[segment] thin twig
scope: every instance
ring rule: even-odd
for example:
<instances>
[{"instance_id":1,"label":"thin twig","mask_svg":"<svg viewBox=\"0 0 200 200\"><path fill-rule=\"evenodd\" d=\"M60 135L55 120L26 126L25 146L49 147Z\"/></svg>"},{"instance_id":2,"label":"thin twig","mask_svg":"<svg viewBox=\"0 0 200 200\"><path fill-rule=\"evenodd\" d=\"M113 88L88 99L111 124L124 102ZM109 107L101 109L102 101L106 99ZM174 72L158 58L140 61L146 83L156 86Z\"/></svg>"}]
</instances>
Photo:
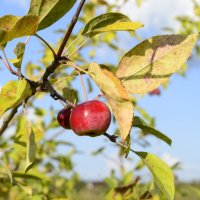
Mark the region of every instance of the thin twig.
<instances>
[{"instance_id":1,"label":"thin twig","mask_svg":"<svg viewBox=\"0 0 200 200\"><path fill-rule=\"evenodd\" d=\"M47 46L52 52L54 56L54 60L55 59L57 58L56 54L54 50L46 40L37 34L34 34L34 36L36 36L38 38L47 45Z\"/></svg>"},{"instance_id":2,"label":"thin twig","mask_svg":"<svg viewBox=\"0 0 200 200\"><path fill-rule=\"evenodd\" d=\"M89 38L86 40L78 46L78 48L73 51L69 56L68 54L68 58L72 57L78 50L80 50L81 47L85 45L83 44L85 44L91 39Z\"/></svg>"},{"instance_id":3,"label":"thin twig","mask_svg":"<svg viewBox=\"0 0 200 200\"><path fill-rule=\"evenodd\" d=\"M63 65L71 66L77 70L78 70L85 73L86 74L90 74L88 72L83 69L79 67L73 62L69 62L69 63Z\"/></svg>"},{"instance_id":4,"label":"thin twig","mask_svg":"<svg viewBox=\"0 0 200 200\"><path fill-rule=\"evenodd\" d=\"M57 54L57 58L60 58L64 49L64 48L68 41L72 32L77 21L79 16L84 4L87 1L85 0L81 0L81 1L76 11L74 16L73 17L70 25L67 32L66 33L64 38L59 49Z\"/></svg>"},{"instance_id":5,"label":"thin twig","mask_svg":"<svg viewBox=\"0 0 200 200\"><path fill-rule=\"evenodd\" d=\"M6 60L6 62L0 55L0 59L1 59L3 63L6 67L12 74L17 76L20 77L20 76L17 71L13 70L10 64L6 54L4 50L4 48L2 51L4 56Z\"/></svg>"},{"instance_id":6,"label":"thin twig","mask_svg":"<svg viewBox=\"0 0 200 200\"><path fill-rule=\"evenodd\" d=\"M65 48L62 54L63 56L66 55L67 52L74 43L79 40L82 36L83 35L78 35L80 36L76 37L76 39L71 42L67 48Z\"/></svg>"},{"instance_id":7,"label":"thin twig","mask_svg":"<svg viewBox=\"0 0 200 200\"><path fill-rule=\"evenodd\" d=\"M31 36L28 36L25 41L25 45L27 45L29 41Z\"/></svg>"},{"instance_id":8,"label":"thin twig","mask_svg":"<svg viewBox=\"0 0 200 200\"><path fill-rule=\"evenodd\" d=\"M8 126L9 122L10 122L17 112L18 108L23 104L18 104L20 105L15 106L11 111L8 117L4 120L2 125L0 129L0 137L2 135Z\"/></svg>"}]
</instances>

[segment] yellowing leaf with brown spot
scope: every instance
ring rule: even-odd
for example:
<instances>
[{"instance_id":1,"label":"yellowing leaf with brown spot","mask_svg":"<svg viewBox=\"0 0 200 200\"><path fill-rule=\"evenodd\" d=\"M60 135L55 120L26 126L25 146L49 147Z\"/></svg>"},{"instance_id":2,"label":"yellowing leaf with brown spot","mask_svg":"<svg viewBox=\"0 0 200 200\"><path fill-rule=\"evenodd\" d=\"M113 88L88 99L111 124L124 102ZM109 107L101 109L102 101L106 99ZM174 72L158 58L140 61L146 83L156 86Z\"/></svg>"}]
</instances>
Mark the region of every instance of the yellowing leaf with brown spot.
<instances>
[{"instance_id":1,"label":"yellowing leaf with brown spot","mask_svg":"<svg viewBox=\"0 0 200 200\"><path fill-rule=\"evenodd\" d=\"M120 81L112 72L108 70L106 66L99 65L95 63L91 63L89 67L89 72L93 80L94 80L109 102L115 117L118 124L122 140L124 142L129 134L132 126L133 114L133 105L129 99L128 96L127 92L123 85L122 85Z\"/></svg>"},{"instance_id":2,"label":"yellowing leaf with brown spot","mask_svg":"<svg viewBox=\"0 0 200 200\"><path fill-rule=\"evenodd\" d=\"M128 91L129 93L136 94L144 94L156 88L161 84L166 82L172 74L178 71L182 65L186 62L190 55L198 37L197 33L190 35L166 35L156 36L142 42L125 54L121 61L120 61L116 76L122 80L122 83Z\"/></svg>"},{"instance_id":3,"label":"yellowing leaf with brown spot","mask_svg":"<svg viewBox=\"0 0 200 200\"><path fill-rule=\"evenodd\" d=\"M39 17L37 16L22 16L24 17L10 15L6 15L0 18L0 44L2 44L12 40L13 39L18 38L23 36L35 34L39 23Z\"/></svg>"}]
</instances>

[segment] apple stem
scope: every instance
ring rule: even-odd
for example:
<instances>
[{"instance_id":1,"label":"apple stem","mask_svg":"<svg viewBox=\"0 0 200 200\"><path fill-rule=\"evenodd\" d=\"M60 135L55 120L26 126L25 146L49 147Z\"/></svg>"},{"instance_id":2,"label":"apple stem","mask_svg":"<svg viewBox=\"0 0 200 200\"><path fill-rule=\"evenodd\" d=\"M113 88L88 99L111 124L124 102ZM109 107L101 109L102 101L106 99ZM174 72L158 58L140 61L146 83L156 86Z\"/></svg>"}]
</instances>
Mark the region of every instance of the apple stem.
<instances>
[{"instance_id":1,"label":"apple stem","mask_svg":"<svg viewBox=\"0 0 200 200\"><path fill-rule=\"evenodd\" d=\"M79 75L81 84L83 89L84 94L86 101L88 101L88 97L85 85L81 74L79 71L80 70L76 70Z\"/></svg>"}]
</instances>

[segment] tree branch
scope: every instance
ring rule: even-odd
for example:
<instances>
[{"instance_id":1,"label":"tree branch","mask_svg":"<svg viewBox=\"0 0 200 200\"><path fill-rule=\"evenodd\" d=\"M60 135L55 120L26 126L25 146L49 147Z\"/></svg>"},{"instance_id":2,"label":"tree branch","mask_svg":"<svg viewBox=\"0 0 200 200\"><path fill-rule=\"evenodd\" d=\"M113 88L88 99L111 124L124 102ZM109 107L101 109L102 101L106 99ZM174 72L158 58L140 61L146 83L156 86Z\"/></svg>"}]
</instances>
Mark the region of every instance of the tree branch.
<instances>
[{"instance_id":1,"label":"tree branch","mask_svg":"<svg viewBox=\"0 0 200 200\"><path fill-rule=\"evenodd\" d=\"M60 64L61 62L59 61L65 60L66 62L71 60L64 56L62 58L62 53L66 44L67 43L72 32L77 21L84 4L86 0L81 0L81 1L72 19L71 23L69 27L61 44L56 56L54 59L54 60L51 65L47 67L42 79L42 80L39 82L44 84L48 79L49 75L51 75L56 69Z\"/></svg>"},{"instance_id":2,"label":"tree branch","mask_svg":"<svg viewBox=\"0 0 200 200\"><path fill-rule=\"evenodd\" d=\"M66 33L61 45L58 51L57 56L58 60L61 56L65 46L67 43L72 32L77 21L81 11L86 0L81 0L81 1L75 13L74 17L73 17L70 25L67 32Z\"/></svg>"},{"instance_id":3,"label":"tree branch","mask_svg":"<svg viewBox=\"0 0 200 200\"><path fill-rule=\"evenodd\" d=\"M8 117L4 120L3 124L0 129L0 137L2 135L7 128L9 123L15 115L16 114L18 109L22 104L18 104L20 105L15 106L11 111Z\"/></svg>"},{"instance_id":4,"label":"tree branch","mask_svg":"<svg viewBox=\"0 0 200 200\"><path fill-rule=\"evenodd\" d=\"M45 89L47 89L50 93L51 97L55 100L61 100L66 103L72 107L73 107L77 106L71 102L67 100L55 90L48 80L46 80L44 84L45 84Z\"/></svg>"}]
</instances>

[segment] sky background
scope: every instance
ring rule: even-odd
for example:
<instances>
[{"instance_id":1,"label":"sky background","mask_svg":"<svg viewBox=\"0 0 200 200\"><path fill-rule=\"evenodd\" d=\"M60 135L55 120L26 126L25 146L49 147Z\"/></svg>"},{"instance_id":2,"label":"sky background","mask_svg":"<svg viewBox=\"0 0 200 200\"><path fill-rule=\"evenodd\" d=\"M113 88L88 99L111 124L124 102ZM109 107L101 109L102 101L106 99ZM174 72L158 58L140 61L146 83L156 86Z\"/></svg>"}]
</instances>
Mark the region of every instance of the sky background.
<instances>
[{"instance_id":1,"label":"sky background","mask_svg":"<svg viewBox=\"0 0 200 200\"><path fill-rule=\"evenodd\" d=\"M162 90L162 95L159 97L152 97L148 95L139 100L139 105L146 109L150 114L156 118L156 128L165 133L173 140L172 148L152 137L147 137L152 144L150 148L144 149L147 151L156 154L170 164L180 160L182 166L182 170L176 172L180 179L187 181L200 179L200 144L199 146L200 136L199 130L200 120L199 116L200 110L200 93L199 89L200 81L200 75L199 58L189 61L189 67L185 78L178 75L173 75L169 86L167 90ZM175 20L175 16L184 14L188 15L192 15L193 11L191 0L144 0L142 7L138 9L135 5L135 1L131 0L122 8L122 13L127 14L131 19L140 21L146 26L137 33L144 38L148 38L155 35L164 34L163 27L170 27L177 30L179 25ZM117 149L112 144L102 137L94 138L82 137L78 137L73 134L68 134L61 138L67 141L71 141L77 145L78 149L84 152L84 155L77 156L73 157L76 164L76 169L84 179L101 179L109 174L110 169L116 169L116 165L101 155L96 157L91 157L90 152L104 145L106 146L106 153L117 160ZM19 15L23 15L27 12L29 1L23 0L1 0L0 11L0 16L7 14ZM39 33L50 43L55 43L61 35L53 33L53 30L65 27L70 21L74 9L69 14L60 20L51 27ZM42 51L40 43L37 39L31 38L28 45L26 52L24 64L31 60L36 61L40 58ZM0 62L0 86L3 85L12 78ZM120 47L128 51L133 45L132 39L127 35L120 39ZM110 54L101 47L98 52L101 61L110 59ZM61 104L55 104L50 98L46 98L37 103L46 107L50 106L45 102L53 103L56 108L61 109ZM6 51L9 57L14 57L11 53L17 41L15 41L7 47ZM126 165L127 169L133 169L131 163L127 162ZM97 89L90 97L94 97L98 93ZM144 150L137 145L133 149L140 150ZM68 149L62 149L62 153L67 153ZM112 125L108 132L113 130ZM135 155L130 156L136 160ZM23 37L20 41L25 41ZM115 0L108 0L111 2Z\"/></svg>"}]
</instances>

